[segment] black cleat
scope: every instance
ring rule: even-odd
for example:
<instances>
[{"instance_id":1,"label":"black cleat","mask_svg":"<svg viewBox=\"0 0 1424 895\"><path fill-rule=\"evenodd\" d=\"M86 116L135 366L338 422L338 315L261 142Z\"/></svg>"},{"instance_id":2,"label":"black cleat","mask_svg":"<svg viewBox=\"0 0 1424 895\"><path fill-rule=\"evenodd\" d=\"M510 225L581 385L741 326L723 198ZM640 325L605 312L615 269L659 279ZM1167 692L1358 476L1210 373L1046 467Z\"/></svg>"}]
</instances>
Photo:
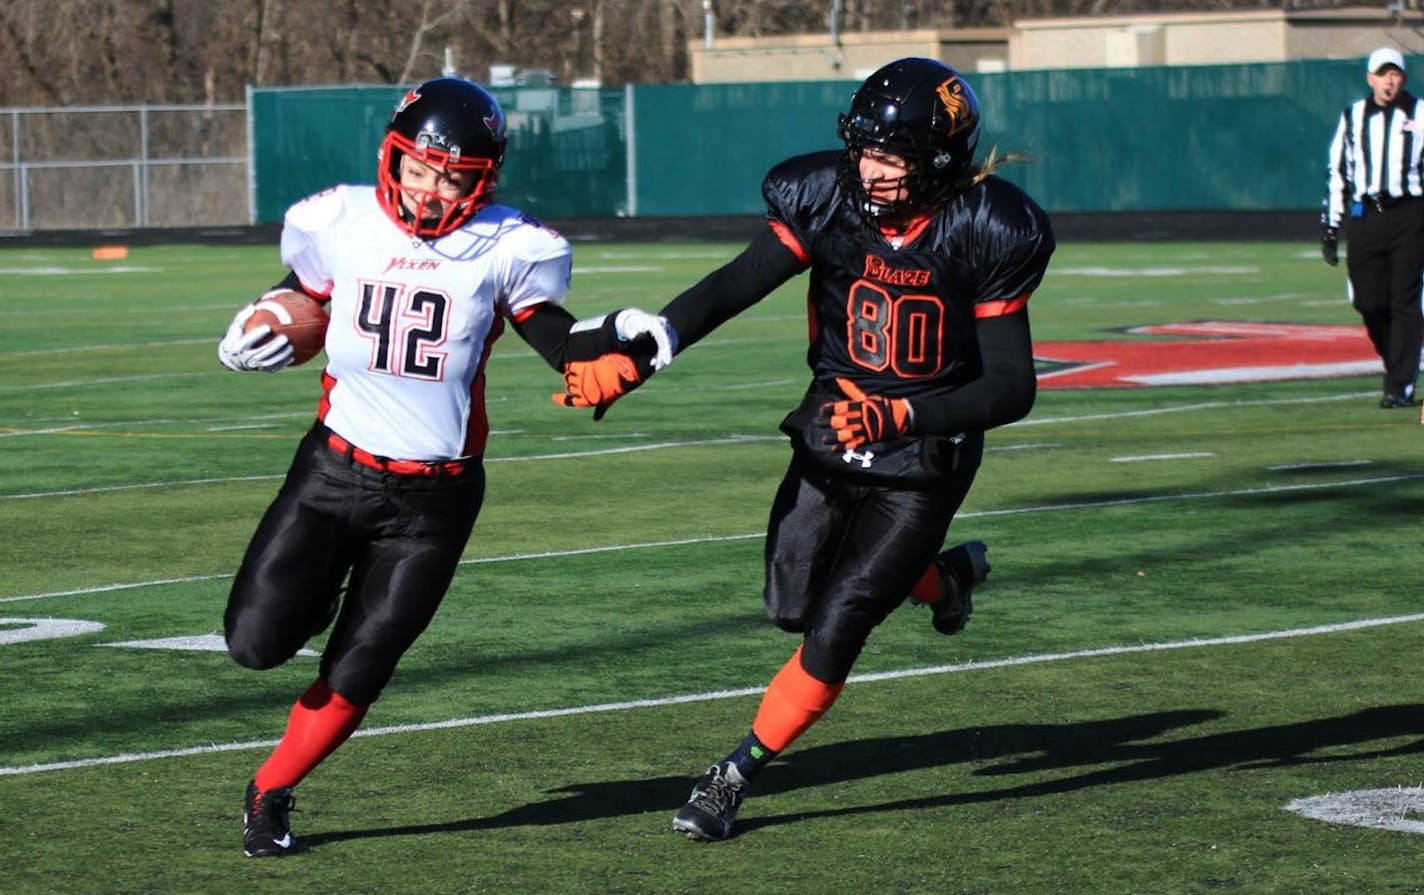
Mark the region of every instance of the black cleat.
<instances>
[{"instance_id":1,"label":"black cleat","mask_svg":"<svg viewBox=\"0 0 1424 895\"><path fill-rule=\"evenodd\" d=\"M1392 409L1415 406L1415 402L1411 396L1406 396L1395 394L1385 394L1380 401L1380 407L1386 409Z\"/></svg>"},{"instance_id":2,"label":"black cleat","mask_svg":"<svg viewBox=\"0 0 1424 895\"><path fill-rule=\"evenodd\" d=\"M705 841L724 840L731 835L736 813L746 794L747 782L733 763L722 761L711 766L704 777L695 785L687 802L672 819L672 830L684 833L691 839Z\"/></svg>"},{"instance_id":3,"label":"black cleat","mask_svg":"<svg viewBox=\"0 0 1424 895\"><path fill-rule=\"evenodd\" d=\"M941 634L952 635L963 629L972 612L972 590L985 581L991 569L986 557L987 546L979 541L968 541L941 553L936 559L941 575L941 587L939 599L931 604L933 628Z\"/></svg>"},{"instance_id":4,"label":"black cleat","mask_svg":"<svg viewBox=\"0 0 1424 895\"><path fill-rule=\"evenodd\" d=\"M295 849L296 843L291 834L288 818L296 803L290 787L280 787L260 792L253 780L248 786L243 817L244 823L244 851L248 857L270 857L287 855Z\"/></svg>"}]
</instances>

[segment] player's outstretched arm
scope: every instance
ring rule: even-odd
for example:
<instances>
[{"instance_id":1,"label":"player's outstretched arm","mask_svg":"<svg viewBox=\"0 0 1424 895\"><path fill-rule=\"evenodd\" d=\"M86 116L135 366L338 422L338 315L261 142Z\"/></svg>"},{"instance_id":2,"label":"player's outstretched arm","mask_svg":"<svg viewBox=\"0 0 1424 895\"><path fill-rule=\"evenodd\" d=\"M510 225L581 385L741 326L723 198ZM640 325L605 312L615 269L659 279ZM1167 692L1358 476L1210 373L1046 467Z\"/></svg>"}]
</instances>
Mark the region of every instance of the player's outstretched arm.
<instances>
[{"instance_id":1,"label":"player's outstretched arm","mask_svg":"<svg viewBox=\"0 0 1424 895\"><path fill-rule=\"evenodd\" d=\"M632 344L645 338L654 344L653 369L662 369L670 364L677 349L677 336L666 319L635 308L628 308L577 321L564 307L550 303L542 303L514 323L515 331L557 371L564 372L569 363L590 361L609 353L624 352Z\"/></svg>"},{"instance_id":2,"label":"player's outstretched arm","mask_svg":"<svg viewBox=\"0 0 1424 895\"><path fill-rule=\"evenodd\" d=\"M768 228L753 239L736 258L712 272L668 303L657 316L667 321L674 335L674 350L684 350L725 322L762 299L792 277L806 269L807 263L779 239L774 229Z\"/></svg>"},{"instance_id":3,"label":"player's outstretched arm","mask_svg":"<svg viewBox=\"0 0 1424 895\"><path fill-rule=\"evenodd\" d=\"M564 377L566 391L553 394L553 401L563 406L595 409L595 419L600 419L611 404L671 362L676 349L676 336L664 318L631 307L585 320L576 320L561 306L545 302L514 324L516 331Z\"/></svg>"}]
</instances>

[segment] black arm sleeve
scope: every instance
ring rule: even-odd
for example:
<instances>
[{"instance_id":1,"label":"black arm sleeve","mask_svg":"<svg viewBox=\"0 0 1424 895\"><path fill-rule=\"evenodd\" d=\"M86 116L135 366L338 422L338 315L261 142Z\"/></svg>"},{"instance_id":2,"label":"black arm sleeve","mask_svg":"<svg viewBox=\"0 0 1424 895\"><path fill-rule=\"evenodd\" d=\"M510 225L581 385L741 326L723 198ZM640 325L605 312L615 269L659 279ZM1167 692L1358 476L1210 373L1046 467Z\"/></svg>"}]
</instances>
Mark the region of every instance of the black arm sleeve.
<instances>
[{"instance_id":1,"label":"black arm sleeve","mask_svg":"<svg viewBox=\"0 0 1424 895\"><path fill-rule=\"evenodd\" d=\"M578 322L563 306L545 302L535 306L531 314L522 320L513 323L513 328L554 370L562 372L569 361L591 361L605 354L617 351L629 354L642 368L651 357L652 351L646 343L651 343L651 339L641 338L632 343L620 343L614 327L615 311L601 317Z\"/></svg>"},{"instance_id":2,"label":"black arm sleeve","mask_svg":"<svg viewBox=\"0 0 1424 895\"><path fill-rule=\"evenodd\" d=\"M576 329L577 320L562 306L547 301L535 306L532 312L521 321L512 322L513 328L553 369L562 372L566 363L572 360L592 360L603 354L617 350L618 341L613 329L613 313L591 320L584 328Z\"/></svg>"},{"instance_id":3,"label":"black arm sleeve","mask_svg":"<svg viewBox=\"0 0 1424 895\"><path fill-rule=\"evenodd\" d=\"M310 294L301 283L300 279L294 271L289 271L285 277L271 288L268 292L283 289L287 289L305 294ZM325 301L326 297L313 296Z\"/></svg>"},{"instance_id":4,"label":"black arm sleeve","mask_svg":"<svg viewBox=\"0 0 1424 895\"><path fill-rule=\"evenodd\" d=\"M805 263L768 228L759 235L734 259L711 273L667 304L660 313L670 322L677 334L679 351L695 343L727 320L759 301L806 267Z\"/></svg>"},{"instance_id":5,"label":"black arm sleeve","mask_svg":"<svg viewBox=\"0 0 1424 895\"><path fill-rule=\"evenodd\" d=\"M983 375L944 397L912 400L916 428L926 435L945 435L968 431L981 431L1008 424L1024 417L1032 407L1036 396L1036 379L1027 311L982 319L977 323L976 333L983 364Z\"/></svg>"}]
</instances>

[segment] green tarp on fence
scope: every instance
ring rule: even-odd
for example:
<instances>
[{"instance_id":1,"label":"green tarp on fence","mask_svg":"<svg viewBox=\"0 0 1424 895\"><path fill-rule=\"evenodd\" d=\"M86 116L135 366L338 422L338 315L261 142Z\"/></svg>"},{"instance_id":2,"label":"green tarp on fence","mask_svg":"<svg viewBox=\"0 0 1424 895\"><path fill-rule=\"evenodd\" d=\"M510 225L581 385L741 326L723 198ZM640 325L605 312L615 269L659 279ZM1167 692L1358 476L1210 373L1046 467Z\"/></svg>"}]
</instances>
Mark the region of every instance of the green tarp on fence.
<instances>
[{"instance_id":1,"label":"green tarp on fence","mask_svg":"<svg viewBox=\"0 0 1424 895\"><path fill-rule=\"evenodd\" d=\"M1365 92L1362 62L1333 60L1244 65L1010 72L969 76L983 104L986 124L980 148L1027 154L1031 160L1004 168L1004 175L1023 185L1050 211L1297 210L1318 208L1323 191L1326 146L1339 108ZM651 85L626 89L514 88L493 90L509 117L511 144L501 182L501 199L543 218L759 214L762 210L759 185L768 167L791 154L836 146L836 119L857 84L852 81L703 85ZM336 182L373 183L380 131L403 90L389 87L252 90L249 100L257 222L278 221L289 203Z\"/></svg>"}]
</instances>

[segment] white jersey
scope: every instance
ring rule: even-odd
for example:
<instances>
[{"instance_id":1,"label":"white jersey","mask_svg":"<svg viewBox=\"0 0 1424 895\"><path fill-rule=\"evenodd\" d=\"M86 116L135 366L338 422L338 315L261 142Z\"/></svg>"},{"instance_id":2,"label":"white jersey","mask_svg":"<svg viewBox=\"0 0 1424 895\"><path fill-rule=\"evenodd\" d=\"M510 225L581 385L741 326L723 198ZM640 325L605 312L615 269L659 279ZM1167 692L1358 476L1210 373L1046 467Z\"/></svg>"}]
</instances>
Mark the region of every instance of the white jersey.
<instances>
[{"instance_id":1,"label":"white jersey","mask_svg":"<svg viewBox=\"0 0 1424 895\"><path fill-rule=\"evenodd\" d=\"M373 454L394 459L437 461L482 453L488 430L484 399L484 369L490 346L503 330L503 318L520 319L541 302L563 303L571 275L571 248L566 240L513 208L496 204L486 206L461 228L430 243L415 239L391 222L370 186L338 186L298 202L285 215L280 254L311 294L329 297L330 322L325 345L327 357L319 416L326 425L354 445Z\"/></svg>"}]
</instances>

